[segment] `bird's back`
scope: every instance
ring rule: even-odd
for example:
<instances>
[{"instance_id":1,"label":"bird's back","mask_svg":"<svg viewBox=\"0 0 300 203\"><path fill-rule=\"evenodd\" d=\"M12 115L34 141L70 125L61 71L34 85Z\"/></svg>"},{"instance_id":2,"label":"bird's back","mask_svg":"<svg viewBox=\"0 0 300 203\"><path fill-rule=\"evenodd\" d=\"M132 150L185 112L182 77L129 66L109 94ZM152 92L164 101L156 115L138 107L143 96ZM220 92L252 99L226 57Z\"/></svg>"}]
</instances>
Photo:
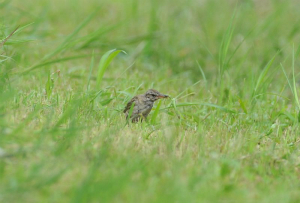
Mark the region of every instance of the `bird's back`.
<instances>
[{"instance_id":1,"label":"bird's back","mask_svg":"<svg viewBox=\"0 0 300 203\"><path fill-rule=\"evenodd\" d=\"M123 112L125 113L127 119L132 105L134 105L133 108L131 115L131 119L135 122L139 120L142 117L146 118L151 110L152 106L153 106L153 102L148 101L145 96L146 95L138 95L134 97L127 103L127 104Z\"/></svg>"},{"instance_id":2,"label":"bird's back","mask_svg":"<svg viewBox=\"0 0 300 203\"><path fill-rule=\"evenodd\" d=\"M127 104L123 112L126 113L128 113L132 105L136 103L134 102L139 99L138 98L139 95L138 95L134 97L127 103Z\"/></svg>"}]
</instances>

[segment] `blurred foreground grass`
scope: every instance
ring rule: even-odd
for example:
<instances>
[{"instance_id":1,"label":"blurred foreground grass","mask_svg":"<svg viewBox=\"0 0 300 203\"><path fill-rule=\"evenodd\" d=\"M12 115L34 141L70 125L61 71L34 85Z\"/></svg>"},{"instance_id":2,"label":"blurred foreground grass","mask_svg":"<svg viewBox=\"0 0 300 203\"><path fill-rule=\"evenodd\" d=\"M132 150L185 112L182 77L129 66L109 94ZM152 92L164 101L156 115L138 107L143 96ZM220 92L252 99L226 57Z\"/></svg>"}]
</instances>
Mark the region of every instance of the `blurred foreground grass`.
<instances>
[{"instance_id":1,"label":"blurred foreground grass","mask_svg":"<svg viewBox=\"0 0 300 203\"><path fill-rule=\"evenodd\" d=\"M10 1L0 1L0 79L0 202L300 202L299 102L298 97L299 91L300 17L298 1L259 0L221 1L214 0L160 1L117 0L113 1L46 0ZM158 114L149 122L127 125L122 110L133 95L145 92L150 87L170 95L172 99L163 101ZM101 56L115 48L121 51L107 68L98 66ZM7 38L17 27L18 29L11 37Z\"/></svg>"}]
</instances>

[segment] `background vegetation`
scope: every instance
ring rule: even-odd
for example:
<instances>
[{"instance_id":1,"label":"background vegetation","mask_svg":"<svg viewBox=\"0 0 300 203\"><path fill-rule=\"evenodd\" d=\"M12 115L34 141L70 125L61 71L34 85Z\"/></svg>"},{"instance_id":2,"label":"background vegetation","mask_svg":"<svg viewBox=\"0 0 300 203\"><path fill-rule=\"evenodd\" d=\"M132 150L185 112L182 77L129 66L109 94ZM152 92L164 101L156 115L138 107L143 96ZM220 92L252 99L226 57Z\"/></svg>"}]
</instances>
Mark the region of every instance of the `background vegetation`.
<instances>
[{"instance_id":1,"label":"background vegetation","mask_svg":"<svg viewBox=\"0 0 300 203\"><path fill-rule=\"evenodd\" d=\"M219 1L215 0L151 0L147 1L127 0L91 0L87 1L71 0L33 0L19 1L1 0L0 6L0 202L300 202L299 123L300 119L298 93L299 84L300 22L300 1L260 0ZM150 87L172 96L153 109L148 122L127 125L122 111L129 99L136 94L143 93ZM122 50L126 52L108 52L113 49Z\"/></svg>"}]
</instances>

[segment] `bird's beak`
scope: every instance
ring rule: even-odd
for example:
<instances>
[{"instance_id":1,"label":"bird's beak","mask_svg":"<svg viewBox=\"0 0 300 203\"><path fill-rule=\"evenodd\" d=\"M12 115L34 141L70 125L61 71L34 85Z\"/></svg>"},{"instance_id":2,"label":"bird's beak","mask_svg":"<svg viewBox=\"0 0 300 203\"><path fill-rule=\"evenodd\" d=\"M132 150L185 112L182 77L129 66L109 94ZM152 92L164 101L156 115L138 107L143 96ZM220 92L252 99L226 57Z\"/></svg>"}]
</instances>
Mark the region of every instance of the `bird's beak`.
<instances>
[{"instance_id":1,"label":"bird's beak","mask_svg":"<svg viewBox=\"0 0 300 203\"><path fill-rule=\"evenodd\" d=\"M169 96L168 95L161 94L157 97L160 99L161 98L168 98Z\"/></svg>"}]
</instances>

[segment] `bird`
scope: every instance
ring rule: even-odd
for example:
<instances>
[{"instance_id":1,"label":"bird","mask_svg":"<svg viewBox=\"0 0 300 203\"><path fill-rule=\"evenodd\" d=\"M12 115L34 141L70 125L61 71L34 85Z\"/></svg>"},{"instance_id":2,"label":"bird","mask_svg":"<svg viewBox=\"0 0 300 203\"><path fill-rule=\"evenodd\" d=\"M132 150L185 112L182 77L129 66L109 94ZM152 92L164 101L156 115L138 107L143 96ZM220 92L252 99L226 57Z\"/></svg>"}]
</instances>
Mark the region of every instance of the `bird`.
<instances>
[{"instance_id":1,"label":"bird","mask_svg":"<svg viewBox=\"0 0 300 203\"><path fill-rule=\"evenodd\" d=\"M132 98L127 104L123 112L126 116L126 120L130 116L131 122L135 123L139 121L143 121L143 119L146 119L152 108L155 101L162 98L167 98L170 96L161 93L156 90L152 89L148 89L145 94L137 95ZM132 107L132 112L131 110Z\"/></svg>"}]
</instances>

